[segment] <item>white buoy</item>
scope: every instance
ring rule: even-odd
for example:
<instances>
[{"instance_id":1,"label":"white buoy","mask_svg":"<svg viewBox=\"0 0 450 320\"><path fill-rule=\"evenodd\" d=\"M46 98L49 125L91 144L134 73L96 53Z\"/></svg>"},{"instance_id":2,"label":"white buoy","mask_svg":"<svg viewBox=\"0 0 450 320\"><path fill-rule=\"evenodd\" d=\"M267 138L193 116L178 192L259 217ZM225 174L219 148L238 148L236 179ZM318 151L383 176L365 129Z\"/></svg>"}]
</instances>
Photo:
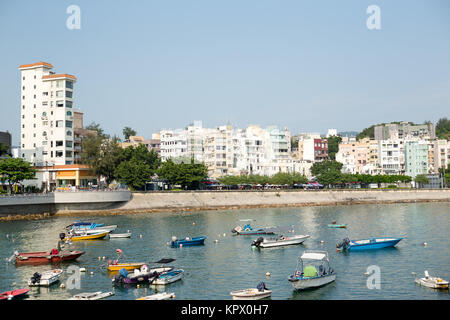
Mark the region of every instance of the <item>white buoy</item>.
<instances>
[{"instance_id":1,"label":"white buoy","mask_svg":"<svg viewBox=\"0 0 450 320\"><path fill-rule=\"evenodd\" d=\"M180 244L180 248L184 247L182 246L184 245Z\"/></svg>"},{"instance_id":2,"label":"white buoy","mask_svg":"<svg viewBox=\"0 0 450 320\"><path fill-rule=\"evenodd\" d=\"M90 274L91 275L95 274L91 271Z\"/></svg>"},{"instance_id":3,"label":"white buoy","mask_svg":"<svg viewBox=\"0 0 450 320\"><path fill-rule=\"evenodd\" d=\"M319 242L322 244L325 242L322 240Z\"/></svg>"},{"instance_id":4,"label":"white buoy","mask_svg":"<svg viewBox=\"0 0 450 320\"><path fill-rule=\"evenodd\" d=\"M367 276L370 274L367 272L365 272L364 275Z\"/></svg>"},{"instance_id":5,"label":"white buoy","mask_svg":"<svg viewBox=\"0 0 450 320\"><path fill-rule=\"evenodd\" d=\"M101 260L101 257L99 255L98 260Z\"/></svg>"},{"instance_id":6,"label":"white buoy","mask_svg":"<svg viewBox=\"0 0 450 320\"><path fill-rule=\"evenodd\" d=\"M225 238L226 234L226 233L224 233L223 235Z\"/></svg>"},{"instance_id":7,"label":"white buoy","mask_svg":"<svg viewBox=\"0 0 450 320\"><path fill-rule=\"evenodd\" d=\"M137 288L140 288L140 285L138 283Z\"/></svg>"},{"instance_id":8,"label":"white buoy","mask_svg":"<svg viewBox=\"0 0 450 320\"><path fill-rule=\"evenodd\" d=\"M60 286L60 288L65 288L65 284L63 282Z\"/></svg>"},{"instance_id":9,"label":"white buoy","mask_svg":"<svg viewBox=\"0 0 450 320\"><path fill-rule=\"evenodd\" d=\"M102 259L105 260L105 256L103 256Z\"/></svg>"},{"instance_id":10,"label":"white buoy","mask_svg":"<svg viewBox=\"0 0 450 320\"><path fill-rule=\"evenodd\" d=\"M82 267L80 267L79 271L82 272L86 272L86 268Z\"/></svg>"},{"instance_id":11,"label":"white buoy","mask_svg":"<svg viewBox=\"0 0 450 320\"><path fill-rule=\"evenodd\" d=\"M422 245L427 246L427 242L423 242L425 243Z\"/></svg>"},{"instance_id":12,"label":"white buoy","mask_svg":"<svg viewBox=\"0 0 450 320\"><path fill-rule=\"evenodd\" d=\"M195 222L193 222L192 225L195 225Z\"/></svg>"},{"instance_id":13,"label":"white buoy","mask_svg":"<svg viewBox=\"0 0 450 320\"><path fill-rule=\"evenodd\" d=\"M266 275L268 277L271 275L270 272L267 272Z\"/></svg>"},{"instance_id":14,"label":"white buoy","mask_svg":"<svg viewBox=\"0 0 450 320\"><path fill-rule=\"evenodd\" d=\"M215 243L219 243L218 242L217 238L216 240L214 240Z\"/></svg>"},{"instance_id":15,"label":"white buoy","mask_svg":"<svg viewBox=\"0 0 450 320\"><path fill-rule=\"evenodd\" d=\"M142 238L142 234L140 234L139 237Z\"/></svg>"}]
</instances>

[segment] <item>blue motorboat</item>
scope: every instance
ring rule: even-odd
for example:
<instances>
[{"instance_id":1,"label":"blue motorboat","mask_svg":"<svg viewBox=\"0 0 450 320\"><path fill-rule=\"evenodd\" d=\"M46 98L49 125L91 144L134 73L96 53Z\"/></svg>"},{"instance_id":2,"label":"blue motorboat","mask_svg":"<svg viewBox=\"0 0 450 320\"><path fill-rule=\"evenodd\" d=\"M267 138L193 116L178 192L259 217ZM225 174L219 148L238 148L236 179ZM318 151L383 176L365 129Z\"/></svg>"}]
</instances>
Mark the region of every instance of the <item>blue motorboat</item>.
<instances>
[{"instance_id":1,"label":"blue motorboat","mask_svg":"<svg viewBox=\"0 0 450 320\"><path fill-rule=\"evenodd\" d=\"M284 233L287 232L293 232L294 227L293 225L289 226L282 226L270 227L254 228L249 224L247 224L243 226L244 227L238 226L230 231L233 233L239 235L253 235L270 234L274 234L282 232Z\"/></svg>"},{"instance_id":2,"label":"blue motorboat","mask_svg":"<svg viewBox=\"0 0 450 320\"><path fill-rule=\"evenodd\" d=\"M389 247L393 247L404 238L398 237L387 237L385 238L372 238L357 240L351 240L348 238L343 239L343 241L339 242L336 246L336 248L345 250L350 251L369 250L374 249L379 249Z\"/></svg>"},{"instance_id":3,"label":"blue motorboat","mask_svg":"<svg viewBox=\"0 0 450 320\"><path fill-rule=\"evenodd\" d=\"M170 243L171 247L180 247L180 245L184 246L188 246L203 245L206 238L206 236L201 236L197 237L193 237L191 238L187 237L183 239L177 239L176 237L172 237L172 239Z\"/></svg>"}]
</instances>

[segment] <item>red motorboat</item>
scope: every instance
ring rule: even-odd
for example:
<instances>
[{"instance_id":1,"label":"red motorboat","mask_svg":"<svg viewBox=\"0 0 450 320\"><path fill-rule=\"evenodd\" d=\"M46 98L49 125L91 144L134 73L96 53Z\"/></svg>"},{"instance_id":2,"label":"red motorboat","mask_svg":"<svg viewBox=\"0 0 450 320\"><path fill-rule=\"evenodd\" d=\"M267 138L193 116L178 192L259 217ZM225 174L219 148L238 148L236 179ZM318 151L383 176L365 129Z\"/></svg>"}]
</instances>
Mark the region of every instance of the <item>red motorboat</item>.
<instances>
[{"instance_id":1,"label":"red motorboat","mask_svg":"<svg viewBox=\"0 0 450 320\"><path fill-rule=\"evenodd\" d=\"M13 290L0 293L0 300L4 300L6 299L10 300L14 298L19 297L26 294L31 290L29 289L16 289L18 290Z\"/></svg>"},{"instance_id":2,"label":"red motorboat","mask_svg":"<svg viewBox=\"0 0 450 320\"><path fill-rule=\"evenodd\" d=\"M16 264L20 265L25 264L36 264L55 263L74 260L81 256L81 255L85 253L84 251L77 251L79 250L64 252L65 251L59 252L55 249L50 252L39 252L19 253L15 253L16 259Z\"/></svg>"}]
</instances>

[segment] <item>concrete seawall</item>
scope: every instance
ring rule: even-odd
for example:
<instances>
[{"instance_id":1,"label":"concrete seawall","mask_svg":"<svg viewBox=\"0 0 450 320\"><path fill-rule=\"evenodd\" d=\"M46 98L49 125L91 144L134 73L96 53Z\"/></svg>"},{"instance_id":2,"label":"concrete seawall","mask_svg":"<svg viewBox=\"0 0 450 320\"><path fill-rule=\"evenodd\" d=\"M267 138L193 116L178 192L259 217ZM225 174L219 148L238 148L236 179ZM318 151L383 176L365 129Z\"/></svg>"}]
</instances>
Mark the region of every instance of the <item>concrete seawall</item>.
<instances>
[{"instance_id":1,"label":"concrete seawall","mask_svg":"<svg viewBox=\"0 0 450 320\"><path fill-rule=\"evenodd\" d=\"M262 191L205 191L133 193L130 201L115 209L107 210L107 214L122 213L136 213L170 211L187 211L206 210L252 208L331 205L366 204L389 203L430 202L450 202L450 189L443 190L351 190L331 190L309 191L298 190ZM90 211L90 213L101 213L101 211ZM61 211L57 214L71 213Z\"/></svg>"}]
</instances>

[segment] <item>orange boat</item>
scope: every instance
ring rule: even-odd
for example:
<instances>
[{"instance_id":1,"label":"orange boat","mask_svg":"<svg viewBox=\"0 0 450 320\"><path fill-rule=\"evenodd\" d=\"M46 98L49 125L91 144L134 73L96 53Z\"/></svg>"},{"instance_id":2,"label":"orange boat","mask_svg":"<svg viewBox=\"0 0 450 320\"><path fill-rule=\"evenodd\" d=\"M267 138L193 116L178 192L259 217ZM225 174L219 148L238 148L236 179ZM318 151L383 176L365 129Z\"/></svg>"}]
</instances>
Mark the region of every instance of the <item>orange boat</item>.
<instances>
[{"instance_id":1,"label":"orange boat","mask_svg":"<svg viewBox=\"0 0 450 320\"><path fill-rule=\"evenodd\" d=\"M16 265L31 264L59 263L58 262L75 260L86 252L82 251L77 251L79 250L64 252L58 252L52 250L52 252L39 252L19 253L15 253L16 261Z\"/></svg>"}]
</instances>

